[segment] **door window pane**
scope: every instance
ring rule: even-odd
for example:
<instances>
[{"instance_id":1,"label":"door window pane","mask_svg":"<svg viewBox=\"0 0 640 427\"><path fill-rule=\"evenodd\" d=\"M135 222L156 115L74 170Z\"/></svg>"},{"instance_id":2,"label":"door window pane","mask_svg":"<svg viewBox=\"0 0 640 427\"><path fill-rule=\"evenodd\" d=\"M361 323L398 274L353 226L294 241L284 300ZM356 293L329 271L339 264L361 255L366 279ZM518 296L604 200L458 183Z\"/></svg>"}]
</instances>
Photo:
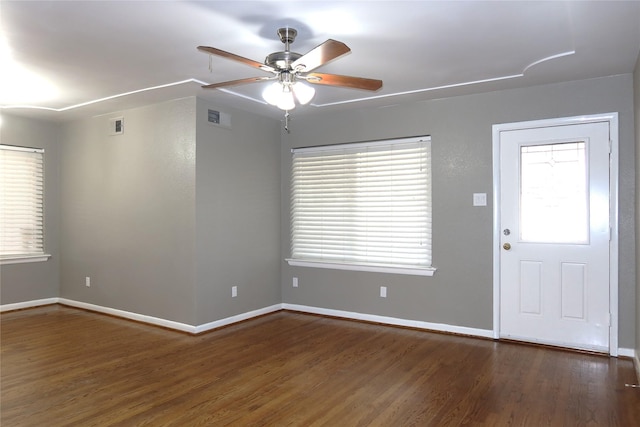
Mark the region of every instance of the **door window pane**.
<instances>
[{"instance_id":1,"label":"door window pane","mask_svg":"<svg viewBox=\"0 0 640 427\"><path fill-rule=\"evenodd\" d=\"M588 243L588 193L586 161L586 142L572 142L543 145L522 146L520 150L521 177L520 182L520 240L528 242L571 243L581 244Z\"/></svg>"}]
</instances>

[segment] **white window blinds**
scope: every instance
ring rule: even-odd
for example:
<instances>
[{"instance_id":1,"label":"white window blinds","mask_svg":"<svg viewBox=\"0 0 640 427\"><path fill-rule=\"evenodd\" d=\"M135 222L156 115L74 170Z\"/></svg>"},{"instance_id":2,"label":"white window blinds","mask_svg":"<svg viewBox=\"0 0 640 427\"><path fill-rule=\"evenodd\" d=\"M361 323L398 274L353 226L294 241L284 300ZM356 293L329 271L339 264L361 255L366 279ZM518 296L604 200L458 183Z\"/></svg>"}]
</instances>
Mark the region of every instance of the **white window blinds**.
<instances>
[{"instance_id":1,"label":"white window blinds","mask_svg":"<svg viewBox=\"0 0 640 427\"><path fill-rule=\"evenodd\" d=\"M22 256L39 255L44 254L43 207L43 190L44 184L43 149L26 148L4 145L0 145L0 258L9 258Z\"/></svg>"},{"instance_id":2,"label":"white window blinds","mask_svg":"<svg viewBox=\"0 0 640 427\"><path fill-rule=\"evenodd\" d=\"M293 149L291 204L291 236L292 260L412 269L429 268L431 263L431 154L429 137L404 139L297 149Z\"/></svg>"}]
</instances>

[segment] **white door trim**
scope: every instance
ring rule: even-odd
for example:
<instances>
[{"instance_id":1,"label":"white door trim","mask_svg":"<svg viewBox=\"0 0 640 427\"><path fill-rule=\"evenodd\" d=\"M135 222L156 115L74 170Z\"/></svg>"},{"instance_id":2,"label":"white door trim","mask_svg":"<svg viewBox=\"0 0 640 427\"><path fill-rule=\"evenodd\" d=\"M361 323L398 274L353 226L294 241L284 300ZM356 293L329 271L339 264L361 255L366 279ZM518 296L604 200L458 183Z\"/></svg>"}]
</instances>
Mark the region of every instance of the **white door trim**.
<instances>
[{"instance_id":1,"label":"white door trim","mask_svg":"<svg viewBox=\"0 0 640 427\"><path fill-rule=\"evenodd\" d=\"M618 127L618 112L604 114L580 116L501 124L494 124L492 130L493 168L493 335L494 339L499 339L500 329L500 228L501 221L500 214L500 133L504 131L600 122L609 122L611 151L610 160L610 211L611 235L609 247L610 277L610 322L609 355L618 357L618 196L619 166L618 149L619 132Z\"/></svg>"}]
</instances>

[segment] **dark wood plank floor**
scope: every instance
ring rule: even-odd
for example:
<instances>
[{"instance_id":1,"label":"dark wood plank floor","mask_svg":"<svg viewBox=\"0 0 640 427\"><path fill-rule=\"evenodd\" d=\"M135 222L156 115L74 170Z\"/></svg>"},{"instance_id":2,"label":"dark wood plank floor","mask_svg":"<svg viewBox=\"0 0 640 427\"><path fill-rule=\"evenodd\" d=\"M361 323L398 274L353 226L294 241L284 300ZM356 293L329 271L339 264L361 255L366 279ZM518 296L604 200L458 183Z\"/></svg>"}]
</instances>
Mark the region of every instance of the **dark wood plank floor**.
<instances>
[{"instance_id":1,"label":"dark wood plank floor","mask_svg":"<svg viewBox=\"0 0 640 427\"><path fill-rule=\"evenodd\" d=\"M189 335L62 306L51 306L6 313L1 316L1 344L0 421L2 426L227 426L456 426L460 425L519 426L640 426L640 390L624 386L636 382L632 361L532 346L417 331L288 312L275 313L198 336Z\"/></svg>"}]
</instances>

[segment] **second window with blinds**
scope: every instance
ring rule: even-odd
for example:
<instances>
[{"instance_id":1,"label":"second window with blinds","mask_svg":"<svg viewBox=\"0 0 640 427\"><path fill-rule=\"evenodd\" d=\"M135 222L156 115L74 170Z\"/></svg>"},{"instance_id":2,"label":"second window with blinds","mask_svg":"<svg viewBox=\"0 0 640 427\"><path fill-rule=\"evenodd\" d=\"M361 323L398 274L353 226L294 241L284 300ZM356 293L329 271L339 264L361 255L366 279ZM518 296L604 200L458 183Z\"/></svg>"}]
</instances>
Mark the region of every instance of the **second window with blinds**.
<instances>
[{"instance_id":1,"label":"second window with blinds","mask_svg":"<svg viewBox=\"0 0 640 427\"><path fill-rule=\"evenodd\" d=\"M291 257L287 260L290 265L420 275L432 275L435 270L432 266L431 171L431 138L427 136L399 139L292 149L291 179Z\"/></svg>"},{"instance_id":2,"label":"second window with blinds","mask_svg":"<svg viewBox=\"0 0 640 427\"><path fill-rule=\"evenodd\" d=\"M44 253L44 149L23 147L7 145L0 145L0 264L43 261L47 260L50 255Z\"/></svg>"}]
</instances>

